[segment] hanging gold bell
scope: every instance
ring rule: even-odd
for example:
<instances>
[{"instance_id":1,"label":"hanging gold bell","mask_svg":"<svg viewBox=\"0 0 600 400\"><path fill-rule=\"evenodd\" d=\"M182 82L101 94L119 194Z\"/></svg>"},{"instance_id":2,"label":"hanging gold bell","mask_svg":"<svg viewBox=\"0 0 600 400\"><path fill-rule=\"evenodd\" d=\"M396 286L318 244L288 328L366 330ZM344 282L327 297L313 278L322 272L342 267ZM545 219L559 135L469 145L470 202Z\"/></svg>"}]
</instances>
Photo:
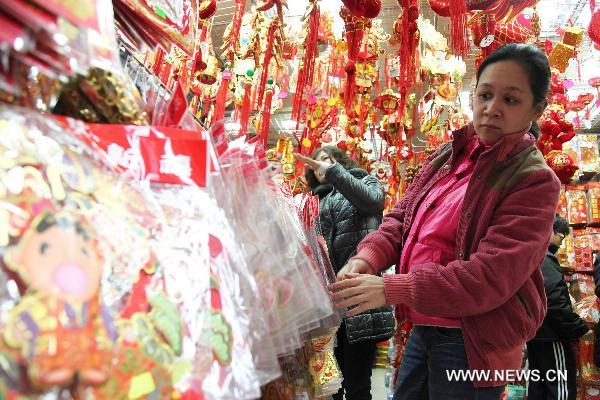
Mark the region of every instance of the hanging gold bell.
<instances>
[{"instance_id":1,"label":"hanging gold bell","mask_svg":"<svg viewBox=\"0 0 600 400\"><path fill-rule=\"evenodd\" d=\"M209 55L207 61L207 66L205 70L203 70L200 76L200 80L203 84L207 85L211 85L215 83L217 79L218 63L217 58L213 55Z\"/></svg>"}]
</instances>

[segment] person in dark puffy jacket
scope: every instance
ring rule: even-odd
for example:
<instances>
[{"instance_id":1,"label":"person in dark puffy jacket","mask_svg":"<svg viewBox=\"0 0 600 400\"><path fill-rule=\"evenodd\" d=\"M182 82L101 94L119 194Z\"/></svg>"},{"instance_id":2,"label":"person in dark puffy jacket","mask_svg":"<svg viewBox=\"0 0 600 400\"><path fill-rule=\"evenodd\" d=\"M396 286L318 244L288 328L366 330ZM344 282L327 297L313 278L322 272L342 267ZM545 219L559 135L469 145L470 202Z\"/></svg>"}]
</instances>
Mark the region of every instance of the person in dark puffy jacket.
<instances>
[{"instance_id":1,"label":"person in dark puffy jacket","mask_svg":"<svg viewBox=\"0 0 600 400\"><path fill-rule=\"evenodd\" d=\"M554 221L549 248L541 267L544 280L544 285L547 298L547 314L534 339L527 343L529 368L538 371L543 379L530 381L528 388L528 399L532 400L561 399L576 399L576 362L571 346L571 342L584 335L588 330L586 323L573 311L568 289L563 277L558 259L555 255L569 231L569 224L563 217L556 215ZM566 382L560 374L566 372ZM548 377L553 379L544 379Z\"/></svg>"},{"instance_id":2,"label":"person in dark puffy jacket","mask_svg":"<svg viewBox=\"0 0 600 400\"><path fill-rule=\"evenodd\" d=\"M335 146L325 146L314 151L309 159L296 153L297 158L308 166L305 177L313 194L319 197L319 217L322 233L328 246L329 256L336 273L343 267L350 258L355 255L358 243L369 233L376 230L381 223L385 196L379 180L371 176L342 150ZM347 400L370 400L371 376L372 365L375 357L376 343L368 341L363 341L353 344L348 343L344 322L337 333L336 357L344 378L341 390L333 396L334 400L342 400L344 392Z\"/></svg>"}]
</instances>

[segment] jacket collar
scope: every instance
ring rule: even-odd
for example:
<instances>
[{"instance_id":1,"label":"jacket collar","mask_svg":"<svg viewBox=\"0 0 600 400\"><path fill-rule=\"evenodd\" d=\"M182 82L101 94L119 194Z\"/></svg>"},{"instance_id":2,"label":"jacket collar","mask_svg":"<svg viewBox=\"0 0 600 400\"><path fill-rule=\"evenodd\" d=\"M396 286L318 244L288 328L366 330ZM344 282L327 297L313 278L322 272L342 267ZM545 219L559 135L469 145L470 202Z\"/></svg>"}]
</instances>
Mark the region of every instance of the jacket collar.
<instances>
[{"instance_id":1,"label":"jacket collar","mask_svg":"<svg viewBox=\"0 0 600 400\"><path fill-rule=\"evenodd\" d=\"M329 184L320 184L312 189L312 191L313 195L317 195L320 199L327 195L328 194L333 190L333 185Z\"/></svg>"},{"instance_id":2,"label":"jacket collar","mask_svg":"<svg viewBox=\"0 0 600 400\"><path fill-rule=\"evenodd\" d=\"M529 147L535 144L536 140L529 132L528 134L529 127L521 133L522 135L515 134L506 136L485 150L483 154L496 154L496 160L500 162L512 157ZM454 132L453 137L454 138L452 146L453 152L453 157L463 149L471 138L476 135L472 123L467 125Z\"/></svg>"}]
</instances>

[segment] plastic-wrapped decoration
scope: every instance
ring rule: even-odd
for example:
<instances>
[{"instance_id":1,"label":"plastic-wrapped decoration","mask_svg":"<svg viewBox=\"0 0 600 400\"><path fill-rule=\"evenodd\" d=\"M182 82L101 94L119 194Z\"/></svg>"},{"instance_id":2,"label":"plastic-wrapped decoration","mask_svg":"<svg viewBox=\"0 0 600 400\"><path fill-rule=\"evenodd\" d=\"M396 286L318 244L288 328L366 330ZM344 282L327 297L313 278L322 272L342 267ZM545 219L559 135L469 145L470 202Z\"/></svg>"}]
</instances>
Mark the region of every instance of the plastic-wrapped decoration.
<instances>
[{"instance_id":1,"label":"plastic-wrapped decoration","mask_svg":"<svg viewBox=\"0 0 600 400\"><path fill-rule=\"evenodd\" d=\"M34 397L67 389L75 393L104 384L108 381L115 354L118 332L117 313L137 276L137 272L149 258L150 252L148 237L152 218L137 218L142 215L151 216L151 211L139 203L128 207L140 191L103 167L87 146L71 131L75 125L63 125L39 114L21 109L0 108L0 232L0 266L7 279L3 280L0 301L1 324L0 351L7 360L8 368L0 377L12 395L25 395Z\"/></svg>"}]
</instances>

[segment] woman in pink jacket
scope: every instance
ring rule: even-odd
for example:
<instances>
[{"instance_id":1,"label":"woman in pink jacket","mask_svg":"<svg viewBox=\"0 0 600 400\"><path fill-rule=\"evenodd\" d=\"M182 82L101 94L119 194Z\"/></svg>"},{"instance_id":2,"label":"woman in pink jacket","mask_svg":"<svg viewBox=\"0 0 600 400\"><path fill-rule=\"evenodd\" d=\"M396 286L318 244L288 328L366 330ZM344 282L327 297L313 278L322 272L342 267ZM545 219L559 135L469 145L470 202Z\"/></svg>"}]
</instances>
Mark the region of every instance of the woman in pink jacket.
<instances>
[{"instance_id":1,"label":"woman in pink jacket","mask_svg":"<svg viewBox=\"0 0 600 400\"><path fill-rule=\"evenodd\" d=\"M431 399L499 399L506 382L517 379L515 375L521 364L523 345L534 336L546 313L543 277L539 268L547 247L558 199L560 183L536 147L532 126L546 108L550 74L547 57L533 45L509 44L498 49L483 62L478 71L473 103L473 123L454 132L453 141L444 145L429 158L403 198L384 219L382 225L359 244L357 253L338 274L338 281L331 288L339 308L353 307L346 315L353 315L388 304L397 305L397 320L410 319L414 326L405 350L394 399L416 399L423 389L428 390ZM396 264L396 274L379 277L374 274Z\"/></svg>"}]
</instances>

